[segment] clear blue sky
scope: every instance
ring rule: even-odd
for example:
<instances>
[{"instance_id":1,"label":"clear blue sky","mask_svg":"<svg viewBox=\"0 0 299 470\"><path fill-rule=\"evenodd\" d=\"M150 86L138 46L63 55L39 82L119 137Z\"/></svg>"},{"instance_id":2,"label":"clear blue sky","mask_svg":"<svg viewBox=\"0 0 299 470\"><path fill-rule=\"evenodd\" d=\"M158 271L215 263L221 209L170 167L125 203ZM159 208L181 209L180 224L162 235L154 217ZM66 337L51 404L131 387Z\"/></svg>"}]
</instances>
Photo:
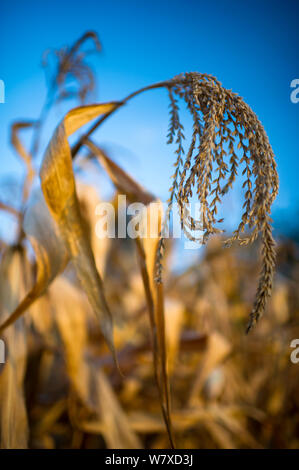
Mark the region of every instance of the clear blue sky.
<instances>
[{"instance_id":1,"label":"clear blue sky","mask_svg":"<svg viewBox=\"0 0 299 470\"><path fill-rule=\"evenodd\" d=\"M0 178L21 174L22 168L9 145L9 125L11 120L37 118L46 93L44 75L40 64L43 51L48 48L57 48L72 43L85 31L91 29L98 32L104 47L103 54L90 60L98 76L98 101L118 100L139 87L168 78L185 71L197 71L213 74L227 87L239 93L250 105L264 124L277 158L281 184L280 193L275 205L276 222L289 211L294 211L299 202L298 193L299 155L298 137L299 121L299 105L290 102L290 82L299 76L298 18L299 0L206 1L200 0L145 1L57 0L2 0L0 22L0 77L6 84L6 104L0 104L1 127L0 131L1 153ZM103 126L96 136L98 142L104 143L116 160L150 190L165 200L174 156L165 143L168 121L167 101L163 91L153 91L136 99ZM64 109L57 108L47 124L50 132L62 116Z\"/></svg>"}]
</instances>

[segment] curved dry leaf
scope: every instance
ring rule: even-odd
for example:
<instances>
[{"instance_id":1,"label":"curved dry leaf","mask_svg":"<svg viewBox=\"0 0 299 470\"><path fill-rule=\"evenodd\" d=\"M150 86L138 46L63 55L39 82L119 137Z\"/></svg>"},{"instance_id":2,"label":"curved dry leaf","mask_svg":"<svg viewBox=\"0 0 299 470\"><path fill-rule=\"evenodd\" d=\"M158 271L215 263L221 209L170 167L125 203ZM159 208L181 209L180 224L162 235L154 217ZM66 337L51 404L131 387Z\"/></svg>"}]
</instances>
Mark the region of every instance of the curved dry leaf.
<instances>
[{"instance_id":1,"label":"curved dry leaf","mask_svg":"<svg viewBox=\"0 0 299 470\"><path fill-rule=\"evenodd\" d=\"M98 368L93 371L92 377L92 386L97 404L99 420L87 421L77 423L81 429L88 433L101 434L105 440L106 444L109 449L138 449L143 447L140 440L133 429L131 421L123 409L114 391L107 378L101 370Z\"/></svg>"},{"instance_id":2,"label":"curved dry leaf","mask_svg":"<svg viewBox=\"0 0 299 470\"><path fill-rule=\"evenodd\" d=\"M207 348L205 352L204 358L197 371L193 385L190 393L189 402L192 406L197 401L202 387L205 381L208 377L210 373L224 361L231 352L231 345L224 336L217 332L214 332L209 335L208 339Z\"/></svg>"},{"instance_id":3,"label":"curved dry leaf","mask_svg":"<svg viewBox=\"0 0 299 470\"><path fill-rule=\"evenodd\" d=\"M23 385L26 367L26 359L27 351L25 327L23 319L21 319L3 336L6 346L6 361L0 373L0 447L7 449L27 448L28 434L28 426L24 395ZM24 290L23 267L23 257L19 250L9 249L3 255L0 272L0 297L1 307L0 320L2 321L5 317L17 304Z\"/></svg>"},{"instance_id":4,"label":"curved dry leaf","mask_svg":"<svg viewBox=\"0 0 299 470\"><path fill-rule=\"evenodd\" d=\"M92 359L87 360L87 348L86 307L85 300L79 291L66 279L60 276L51 286L49 292L55 302L54 315L62 341L65 354L67 371L74 389L86 407L94 412L100 421L93 422L85 422L84 426L88 428L88 432L101 432L109 448L141 448L141 444L137 436L131 428L131 424L120 404L107 378Z\"/></svg>"},{"instance_id":5,"label":"curved dry leaf","mask_svg":"<svg viewBox=\"0 0 299 470\"><path fill-rule=\"evenodd\" d=\"M92 307L98 318L102 331L111 350L114 354L112 323L112 316L105 298L103 284L97 269L88 237L85 232L81 216L76 192L71 153L67 138L85 124L101 114L108 113L120 104L118 103L107 103L76 108L70 111L65 117L55 131L44 156L40 173L42 191L51 214L58 226L62 238L73 262L79 282L85 292Z\"/></svg>"},{"instance_id":6,"label":"curved dry leaf","mask_svg":"<svg viewBox=\"0 0 299 470\"><path fill-rule=\"evenodd\" d=\"M23 229L31 243L36 255L37 273L35 283L33 287L17 307L4 322L0 324L0 333L19 318L32 304L37 298L43 294L51 282L65 267L69 259L68 254L63 244L56 224L50 214L41 191L38 190L32 194L28 208L25 212L24 216Z\"/></svg>"},{"instance_id":7,"label":"curved dry leaf","mask_svg":"<svg viewBox=\"0 0 299 470\"><path fill-rule=\"evenodd\" d=\"M37 261L37 271L43 273L49 272L49 277L48 281L44 280L43 284L48 286L51 280L64 269L68 259L63 243L59 235L58 228L51 216L46 205L41 190L32 194L36 201L35 203L31 202L30 216L27 212L25 216L26 228L26 234L35 248ZM109 239L99 239L93 229L96 222L95 209L100 200L95 189L79 181L77 188L81 211L88 226L89 230L89 235L98 270L101 276L104 271ZM49 331L53 320L53 316L50 311L49 298L44 295L30 307L30 315L35 327L42 335ZM43 269L40 263L47 263L49 269ZM43 251L43 256L37 256L40 251ZM45 227L49 227L47 231L45 233ZM39 214L44 214L40 217L39 218ZM38 208L38 199L40 199Z\"/></svg>"},{"instance_id":8,"label":"curved dry leaf","mask_svg":"<svg viewBox=\"0 0 299 470\"><path fill-rule=\"evenodd\" d=\"M54 320L51 308L50 299L47 290L47 292L36 300L29 308L28 313L30 318L30 322L35 330L42 338L46 338L46 343L49 344L51 343L51 336L52 336Z\"/></svg>"},{"instance_id":9,"label":"curved dry leaf","mask_svg":"<svg viewBox=\"0 0 299 470\"><path fill-rule=\"evenodd\" d=\"M174 372L176 365L176 360L179 352L181 335L183 329L184 317L184 304L180 301L176 299L167 299L165 303L165 312L166 334L167 347L168 357L168 363L170 374Z\"/></svg>"},{"instance_id":10,"label":"curved dry leaf","mask_svg":"<svg viewBox=\"0 0 299 470\"><path fill-rule=\"evenodd\" d=\"M102 167L104 168L111 180L114 185L119 192L125 194L130 202L140 202L146 205L150 204L152 202L156 201L156 198L146 190L121 168L114 162L109 158L107 154L89 139L85 143L85 144L97 158Z\"/></svg>"},{"instance_id":11,"label":"curved dry leaf","mask_svg":"<svg viewBox=\"0 0 299 470\"><path fill-rule=\"evenodd\" d=\"M29 152L26 150L19 137L19 133L21 130L30 128L34 126L35 122L16 122L12 125L11 132L11 142L13 146L18 154L22 159L26 165L27 173L24 183L23 190L23 203L27 200L31 186L35 173L35 171L32 165L32 158Z\"/></svg>"},{"instance_id":12,"label":"curved dry leaf","mask_svg":"<svg viewBox=\"0 0 299 470\"><path fill-rule=\"evenodd\" d=\"M72 384L78 395L85 404L88 404L89 398L89 376L87 366L84 357L84 351L87 341L87 331L86 304L82 295L67 279L62 276L55 280L49 289L50 301L52 300L54 318L58 328L62 341L65 355L67 371Z\"/></svg>"},{"instance_id":13,"label":"curved dry leaf","mask_svg":"<svg viewBox=\"0 0 299 470\"><path fill-rule=\"evenodd\" d=\"M45 203L40 195L37 203L29 206L25 214L24 229L32 243L36 254L38 267L36 284L19 306L6 321L0 327L0 332L16 320L45 290L49 284L65 266L69 256L72 260L80 283L87 296L90 303L98 318L103 333L110 348L115 356L114 349L112 327L112 316L105 298L102 281L98 273L89 240L85 232L80 213L79 205L76 193L71 153L67 138L82 126L99 115L108 112L119 106L119 102L79 107L72 110L67 114L55 131L44 156L40 173L41 182ZM46 210L46 204L50 210Z\"/></svg>"},{"instance_id":14,"label":"curved dry leaf","mask_svg":"<svg viewBox=\"0 0 299 470\"><path fill-rule=\"evenodd\" d=\"M76 184L81 213L83 218L86 223L91 244L97 268L101 276L103 276L105 270L107 254L110 246L110 238L99 238L96 233L95 227L98 219L97 218L96 210L97 206L101 201L96 190L94 188L79 181Z\"/></svg>"},{"instance_id":15,"label":"curved dry leaf","mask_svg":"<svg viewBox=\"0 0 299 470\"><path fill-rule=\"evenodd\" d=\"M141 186L129 175L109 158L103 151L92 142L89 139L86 144L95 156L96 155L116 187L121 193L125 194L130 202L141 202L146 205L141 224L145 230L143 238L136 238L137 248L141 273L144 286L150 320L153 346L154 364L156 380L159 391L164 420L166 425L171 446L174 447L174 439L173 435L170 411L170 398L169 383L167 367L167 357L165 331L164 299L163 284L155 282L155 272L156 256L159 245L163 208L161 202L149 193ZM151 217L155 218L158 224L156 235L152 230ZM154 211L151 210L153 202L155 204Z\"/></svg>"}]
</instances>

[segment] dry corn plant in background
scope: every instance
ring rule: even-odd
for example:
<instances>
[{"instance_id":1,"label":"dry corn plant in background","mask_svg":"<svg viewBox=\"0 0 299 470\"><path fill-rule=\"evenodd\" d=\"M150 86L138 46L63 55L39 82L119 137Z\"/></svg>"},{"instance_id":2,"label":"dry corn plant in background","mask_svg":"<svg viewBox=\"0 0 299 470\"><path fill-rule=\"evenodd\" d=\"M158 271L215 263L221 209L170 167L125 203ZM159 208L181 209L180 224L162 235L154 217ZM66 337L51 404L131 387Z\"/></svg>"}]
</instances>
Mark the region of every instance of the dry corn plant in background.
<instances>
[{"instance_id":1,"label":"dry corn plant in background","mask_svg":"<svg viewBox=\"0 0 299 470\"><path fill-rule=\"evenodd\" d=\"M226 296L230 288L215 281L220 272L214 267L214 282L195 267L176 278L168 268L171 242L165 244L164 233L173 204L177 202L183 231L190 240L196 240L199 230L205 243L211 234L229 246L235 241L248 246L260 236L262 266L256 296L247 329L251 329L263 313L272 289L275 255L270 216L271 206L278 192L278 179L273 152L261 122L240 96L224 88L214 76L195 72L182 74L172 79L142 88L120 101L101 104L89 104L95 84L94 76L86 60L85 42L91 42L95 52L102 49L96 33L88 32L71 47L45 54L43 63L48 72L49 91L39 119L34 122L17 122L12 125L11 144L27 166L20 207L16 209L3 202L0 209L10 212L18 220L15 244L9 246L1 242L1 296L0 333L7 345L7 359L0 372L0 440L3 448L36 447L96 447L125 448L175 446L175 435L180 447L251 447L267 445L267 437L260 432L262 443L253 438L265 417L256 400L261 386L268 380L265 368L259 369L249 390L246 380L247 368L245 347L236 355L234 347L241 341L242 333L234 336L229 322L235 318L236 305L229 311ZM83 172L93 165L104 170L114 185L116 192L112 202L117 208L117 193L125 194L129 202L141 202L147 206L159 201L116 164L92 138L93 131L138 94L163 87L169 95L170 119L168 142L175 145L175 162L166 217L160 221L160 236L120 240L99 240L95 235L95 208L99 201L98 192L75 176L73 161L76 157ZM229 238L224 241L217 212L224 196L232 187L239 168L242 173L244 193L243 212L239 225ZM70 97L79 99L82 105L70 110L58 125L46 149L40 168L40 189L32 187L42 129L49 110L57 103ZM179 107L184 101L193 123L191 140L186 148ZM71 147L67 139L91 120L91 128ZM200 220L193 218L187 207L194 198L200 202L202 213ZM229 269L237 284L238 276L246 279L246 264L239 262L240 272ZM26 149L20 134L30 130L32 134L31 151ZM170 404L169 375L177 377L172 393L173 413ZM152 350L157 396L153 384L149 350ZM240 316L249 305L238 298ZM34 264L28 251L28 240L36 254ZM231 383L230 392L223 386L223 373ZM157 407L161 406L165 427L161 422ZM148 316L151 334L149 339L145 312ZM214 322L204 314L212 309ZM253 343L248 337L248 358ZM186 357L178 367L179 353ZM226 258L217 250L219 263ZM222 306L212 307L215 297ZM208 262L208 256L202 263L203 270ZM224 365L230 356L233 363ZM112 362L104 344L110 349Z\"/></svg>"}]
</instances>

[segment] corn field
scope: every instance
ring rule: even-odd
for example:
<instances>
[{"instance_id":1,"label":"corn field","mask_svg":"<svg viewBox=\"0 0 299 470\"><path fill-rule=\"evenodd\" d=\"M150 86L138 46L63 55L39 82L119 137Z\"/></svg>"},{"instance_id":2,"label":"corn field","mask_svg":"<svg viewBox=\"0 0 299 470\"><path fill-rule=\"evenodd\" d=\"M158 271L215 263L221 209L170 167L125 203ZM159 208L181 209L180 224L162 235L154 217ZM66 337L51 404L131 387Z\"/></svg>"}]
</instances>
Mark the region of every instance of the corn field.
<instances>
[{"instance_id":1,"label":"corn field","mask_svg":"<svg viewBox=\"0 0 299 470\"><path fill-rule=\"evenodd\" d=\"M98 53L102 46L96 33L89 31L70 46L44 52L43 63L48 79L48 95L36 121L16 120L10 125L11 145L24 165L25 177L21 182L20 201L0 201L0 210L10 215L14 232L12 243L0 240L0 337L5 347L5 359L0 365L0 447L4 449L140 449L164 449L299 448L299 377L296 364L291 361L292 340L299 337L299 257L297 244L291 240L274 240L271 225L271 206L277 195L279 183L274 154L263 126L253 111L237 93L227 89L214 76L197 72L185 73L133 92L122 100L99 103L92 101L96 78L88 63L89 52ZM167 209L159 218L157 236L101 238L96 235L97 207L103 201L97 187L86 182L86 175L104 173L115 189L110 204L118 214L119 195L125 195L129 203L143 203L148 216L152 204L161 202L114 161L94 137L93 133L141 93L155 93L155 89L164 89L169 98L169 131L165 142L174 148L174 173L171 179ZM202 257L195 257L191 265L179 272L172 269L173 255L177 248L174 240L164 235L171 224L170 214L175 204L178 210L180 224L186 239L206 245ZM241 220L229 236L223 232L222 200L237 181L242 181L243 193ZM78 102L58 123L52 135L47 136L48 146L42 156L40 142L49 111L70 97ZM192 125L191 140L186 139L181 110L185 106ZM201 203L201 218L195 218L187 208L195 199Z\"/></svg>"}]
</instances>

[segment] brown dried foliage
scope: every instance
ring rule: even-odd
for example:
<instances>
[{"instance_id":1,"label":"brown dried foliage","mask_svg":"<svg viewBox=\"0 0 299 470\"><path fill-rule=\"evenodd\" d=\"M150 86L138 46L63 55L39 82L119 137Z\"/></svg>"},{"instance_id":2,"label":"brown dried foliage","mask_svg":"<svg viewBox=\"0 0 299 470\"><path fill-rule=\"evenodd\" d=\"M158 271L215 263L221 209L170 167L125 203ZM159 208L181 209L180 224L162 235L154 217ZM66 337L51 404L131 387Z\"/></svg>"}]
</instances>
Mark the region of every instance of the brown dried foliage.
<instances>
[{"instance_id":1,"label":"brown dried foliage","mask_svg":"<svg viewBox=\"0 0 299 470\"><path fill-rule=\"evenodd\" d=\"M40 134L47 112L56 100L69 97L69 76L74 77L79 101L85 100L94 87L94 78L81 45L90 38L98 51L101 46L95 33L87 32L71 47L56 51L57 67L50 81L48 99L36 123L16 122L12 128L12 144L25 163L27 168L21 205L28 201L26 210L21 213L1 202L0 208L17 216L19 223L16 246L8 247L2 242L1 274L2 279L0 331L8 342L9 359L0 372L1 420L1 447L27 447L29 434L29 447L61 447L167 447L166 435L174 448L174 426L179 447L250 447L267 445L267 437L260 428L260 443L256 440L249 421L263 422L265 402L258 402L259 389L273 373L256 368L256 385L251 394L246 384L247 364L245 357L235 360L240 344L240 335L237 318L243 318L248 303L232 303L233 315L229 314L230 292L220 281L218 290L208 274L203 280L195 266L181 276L174 276L166 270L167 284L162 281L162 256L166 248L163 234L173 203L178 202L183 229L187 237L195 241L197 231L204 231L204 242L212 235L221 233L217 212L225 194L232 188L239 167L243 168L245 195L241 223L225 243L251 244L261 233L262 251L262 271L248 332L263 313L272 288L275 254L270 215L271 207L278 190L278 178L272 149L262 125L252 110L238 95L224 88L216 78L206 74L188 73L135 91L121 101L73 108L64 117L50 140L40 169L41 191L31 192L34 173L32 158L37 153ZM98 241L92 234L95 223L95 206L98 200L91 187L84 188L76 182L72 161L84 146L106 172L117 190L125 194L130 202L141 201L148 207L156 199L115 163L89 137L110 116L139 93L164 87L169 92L170 116L168 143L176 145L175 171L170 191L169 210L161 224L160 238L136 239L137 263L132 256L133 246L129 240ZM193 130L188 150L184 151L184 132L179 109L179 101L184 101L192 118ZM99 117L71 149L67 138L80 127ZM21 141L18 130L33 127L32 152L27 151ZM187 207L195 194L202 207L202 220L193 219ZM125 376L115 372L105 346L104 337L116 364L115 344L121 369ZM36 258L36 266L27 259L26 239L32 243ZM214 270L215 260L234 260L239 255L223 255L218 251L209 269ZM153 390L150 348L152 353L158 396ZM233 383L233 388L215 384L219 367L222 383ZM171 412L169 374L173 385L174 412ZM145 310L149 316L152 342L148 341L148 323L143 319ZM230 289L239 293L236 278L232 277ZM158 405L162 407L165 429L158 415ZM263 332L273 331L269 319ZM222 300L216 309L212 302ZM202 266L209 262L209 251ZM13 286L17 270L18 285ZM271 439L277 438L273 426ZM207 311L215 311L209 320ZM213 275L219 276L217 265ZM21 368L16 369L20 356ZM225 273L225 261L220 270ZM163 262L168 267L168 256Z\"/></svg>"}]
</instances>

